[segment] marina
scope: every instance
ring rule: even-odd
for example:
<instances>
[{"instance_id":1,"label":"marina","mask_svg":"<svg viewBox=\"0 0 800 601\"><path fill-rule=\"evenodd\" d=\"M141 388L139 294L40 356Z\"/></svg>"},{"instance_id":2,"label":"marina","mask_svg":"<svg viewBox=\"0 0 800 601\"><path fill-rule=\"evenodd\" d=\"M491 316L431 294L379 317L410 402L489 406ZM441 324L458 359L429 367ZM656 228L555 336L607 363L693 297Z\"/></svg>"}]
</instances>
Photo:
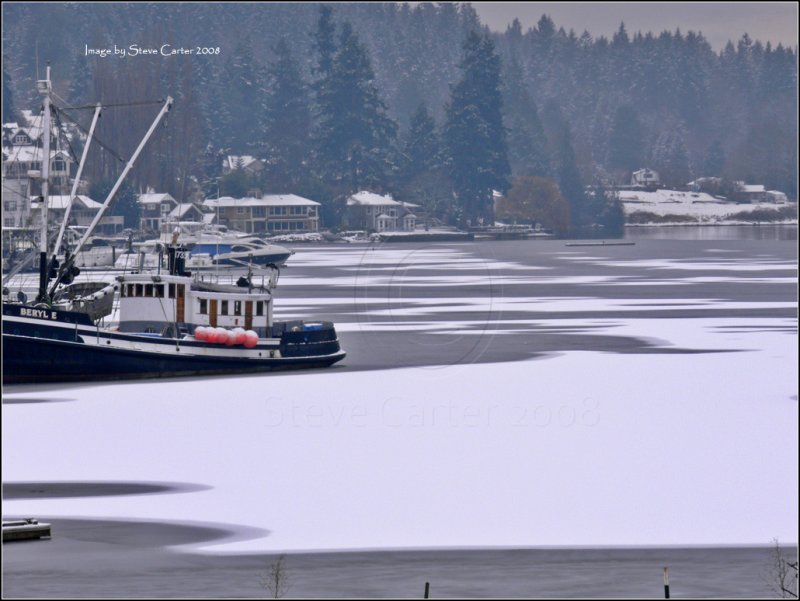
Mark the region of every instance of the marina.
<instances>
[{"instance_id":1,"label":"marina","mask_svg":"<svg viewBox=\"0 0 800 601\"><path fill-rule=\"evenodd\" d=\"M138 268L109 279L75 283L80 270L75 261L154 131L173 103L168 97L82 237L58 259L72 203L68 205L60 228L53 244L48 229L47 203L42 203L42 224L39 236L38 288L30 300L21 286L12 293L11 272L3 283L3 383L23 383L207 375L330 366L344 357L332 322L273 321L272 292L277 285L279 270L293 251L257 240L217 238L213 257L206 248L207 239L197 236L191 244L208 260L203 266L212 267L227 263L248 269L227 285L191 276L189 241L179 243L181 228L176 228L168 244L160 245L154 261L147 265L141 252ZM46 79L36 83L43 100L42 130L51 132L52 83L48 66ZM49 162L45 160L41 178L42 198L48 198ZM267 269L266 284L254 282L253 269ZM43 155L49 156L50 136L45 136ZM104 320L116 309L115 320L107 327ZM91 133L84 148L84 158L91 144ZM128 255L117 259L127 265ZM99 103L95 115L95 123L101 108Z\"/></svg>"}]
</instances>

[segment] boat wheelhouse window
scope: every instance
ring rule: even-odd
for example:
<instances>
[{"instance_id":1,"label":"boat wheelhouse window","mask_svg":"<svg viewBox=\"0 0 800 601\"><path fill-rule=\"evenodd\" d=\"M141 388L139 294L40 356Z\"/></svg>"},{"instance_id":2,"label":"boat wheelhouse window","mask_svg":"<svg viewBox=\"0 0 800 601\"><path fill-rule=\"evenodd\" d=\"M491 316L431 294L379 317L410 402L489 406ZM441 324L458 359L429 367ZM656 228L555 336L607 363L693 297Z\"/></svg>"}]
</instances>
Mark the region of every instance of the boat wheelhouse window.
<instances>
[{"instance_id":1,"label":"boat wheelhouse window","mask_svg":"<svg viewBox=\"0 0 800 601\"><path fill-rule=\"evenodd\" d=\"M154 288L153 284L147 284L146 283L145 288L144 296L149 297L150 297L154 296Z\"/></svg>"},{"instance_id":2,"label":"boat wheelhouse window","mask_svg":"<svg viewBox=\"0 0 800 601\"><path fill-rule=\"evenodd\" d=\"M207 314L208 310L208 306L207 299L201 299L203 298L199 299L199 313L202 314Z\"/></svg>"},{"instance_id":3,"label":"boat wheelhouse window","mask_svg":"<svg viewBox=\"0 0 800 601\"><path fill-rule=\"evenodd\" d=\"M233 314L240 317L241 313L242 315L241 308L242 310L241 301L234 301L234 305Z\"/></svg>"},{"instance_id":4,"label":"boat wheelhouse window","mask_svg":"<svg viewBox=\"0 0 800 601\"><path fill-rule=\"evenodd\" d=\"M228 302L227 300L223 300L220 304L221 304L220 314L223 315L228 315Z\"/></svg>"},{"instance_id":5,"label":"boat wheelhouse window","mask_svg":"<svg viewBox=\"0 0 800 601\"><path fill-rule=\"evenodd\" d=\"M136 284L135 287L135 296L138 297L142 297L144 294L144 285L142 284Z\"/></svg>"},{"instance_id":6,"label":"boat wheelhouse window","mask_svg":"<svg viewBox=\"0 0 800 601\"><path fill-rule=\"evenodd\" d=\"M164 285L162 284L158 284L160 285L155 285L154 290L155 292L155 296L159 298L163 298L164 296Z\"/></svg>"},{"instance_id":7,"label":"boat wheelhouse window","mask_svg":"<svg viewBox=\"0 0 800 601\"><path fill-rule=\"evenodd\" d=\"M168 286L168 297L171 298L175 298L175 284L171 283Z\"/></svg>"},{"instance_id":8,"label":"boat wheelhouse window","mask_svg":"<svg viewBox=\"0 0 800 601\"><path fill-rule=\"evenodd\" d=\"M259 316L263 316L264 312L264 302L262 301L257 301L256 304L256 315Z\"/></svg>"}]
</instances>

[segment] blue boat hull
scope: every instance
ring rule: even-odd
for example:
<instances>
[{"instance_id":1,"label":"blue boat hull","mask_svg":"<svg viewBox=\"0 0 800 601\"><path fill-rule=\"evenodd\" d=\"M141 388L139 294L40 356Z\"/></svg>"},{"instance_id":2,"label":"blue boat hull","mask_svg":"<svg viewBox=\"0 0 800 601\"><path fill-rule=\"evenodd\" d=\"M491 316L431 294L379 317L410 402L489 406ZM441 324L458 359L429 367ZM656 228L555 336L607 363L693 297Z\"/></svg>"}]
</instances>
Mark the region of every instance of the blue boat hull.
<instances>
[{"instance_id":1,"label":"blue boat hull","mask_svg":"<svg viewBox=\"0 0 800 601\"><path fill-rule=\"evenodd\" d=\"M262 372L276 370L327 367L343 359L346 354L340 347L333 324L323 322L305 327L302 322L282 323L271 342L263 342L253 349L237 351L217 351L207 343L190 338L181 340L101 330L90 326L81 315L68 312L43 311L38 319L25 319L20 316L20 307L4 307L3 334L3 384L170 377Z\"/></svg>"}]
</instances>

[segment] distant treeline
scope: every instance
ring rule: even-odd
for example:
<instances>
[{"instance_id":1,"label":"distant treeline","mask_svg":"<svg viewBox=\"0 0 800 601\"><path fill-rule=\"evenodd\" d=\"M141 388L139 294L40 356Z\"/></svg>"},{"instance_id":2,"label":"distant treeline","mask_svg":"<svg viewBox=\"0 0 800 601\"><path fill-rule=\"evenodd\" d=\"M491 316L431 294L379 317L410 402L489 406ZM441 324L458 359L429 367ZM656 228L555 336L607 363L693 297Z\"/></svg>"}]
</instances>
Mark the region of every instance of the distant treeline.
<instances>
[{"instance_id":1,"label":"distant treeline","mask_svg":"<svg viewBox=\"0 0 800 601\"><path fill-rule=\"evenodd\" d=\"M628 183L632 171L646 166L659 172L663 183L676 187L702 176L759 183L797 198L797 50L743 38L716 54L699 32L628 33L623 23L611 39L563 30L546 15L527 32L516 21L503 33L489 33L468 3L416 4L192 3L4 4L3 121L11 120L16 108L36 108L34 81L48 60L54 68L55 90L71 106L159 99L168 94L177 99L167 125L134 173L134 187L150 186L183 200L258 187L265 192L295 192L325 203L325 219L335 222L345 195L362 187L423 203L434 214L451 221L491 218L491 189L507 192L520 186L536 188L528 197L558 204L559 193L567 209L553 209L573 227L620 218L590 186ZM98 136L123 157L130 153L152 117L143 109L106 111ZM260 177L222 176L222 156L253 155L267 161ZM87 56L87 49L129 48L133 43L141 48L186 48L195 51L189 55ZM119 158L99 149L87 172L94 181L109 180L119 168Z\"/></svg>"}]
</instances>

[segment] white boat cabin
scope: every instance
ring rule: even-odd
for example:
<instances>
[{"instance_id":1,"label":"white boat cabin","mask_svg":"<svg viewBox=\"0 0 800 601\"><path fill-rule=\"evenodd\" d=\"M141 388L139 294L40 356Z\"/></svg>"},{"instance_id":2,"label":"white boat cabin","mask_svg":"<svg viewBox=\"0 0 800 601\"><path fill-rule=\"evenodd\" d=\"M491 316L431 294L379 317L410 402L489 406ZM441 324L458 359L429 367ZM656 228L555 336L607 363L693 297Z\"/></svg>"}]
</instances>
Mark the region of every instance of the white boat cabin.
<instances>
[{"instance_id":1,"label":"white boat cabin","mask_svg":"<svg viewBox=\"0 0 800 601\"><path fill-rule=\"evenodd\" d=\"M161 334L166 330L173 331L173 326L177 325L177 332L192 333L196 327L203 326L230 328L242 328L255 331L261 336L270 336L273 321L272 308L272 295L266 287L256 287L251 291L250 286L223 285L204 280L175 275L133 274L118 277L120 288L119 331Z\"/></svg>"}]
</instances>

